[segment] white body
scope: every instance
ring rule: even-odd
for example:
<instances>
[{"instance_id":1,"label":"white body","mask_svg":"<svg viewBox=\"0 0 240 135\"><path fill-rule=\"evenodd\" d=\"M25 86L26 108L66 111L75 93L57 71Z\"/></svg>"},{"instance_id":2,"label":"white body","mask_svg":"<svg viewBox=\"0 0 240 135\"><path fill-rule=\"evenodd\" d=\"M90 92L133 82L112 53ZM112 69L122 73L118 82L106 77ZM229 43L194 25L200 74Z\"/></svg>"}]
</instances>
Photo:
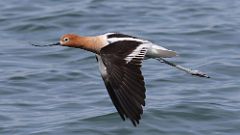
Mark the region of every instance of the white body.
<instances>
[{"instance_id":1,"label":"white body","mask_svg":"<svg viewBox=\"0 0 240 135\"><path fill-rule=\"evenodd\" d=\"M107 38L108 36L109 35L114 33L107 33L103 35L102 34L102 38L104 38L106 42L105 45L106 46L112 43L122 41L133 41L142 42L142 44L137 48L127 57L124 59L128 62L131 61L132 58L136 55L138 55L139 51L144 47L146 51L145 54L141 54L146 58L143 59L154 58L168 58L176 56L176 52L165 48L161 46L154 44L151 42L150 41L141 39L128 37L118 38ZM100 55L96 54L97 60L98 58L99 69L103 77L107 75L106 67L104 64Z\"/></svg>"},{"instance_id":2,"label":"white body","mask_svg":"<svg viewBox=\"0 0 240 135\"><path fill-rule=\"evenodd\" d=\"M107 46L109 43L112 43L120 41L133 41L142 42L142 45L147 46L148 49L146 55L147 58L168 58L176 56L176 52L165 48L161 46L155 44L147 40L140 39L136 38L127 37L119 38L112 38L108 39L107 36L111 34L114 34L112 33L108 33L104 34L105 37L107 42L106 43Z\"/></svg>"}]
</instances>

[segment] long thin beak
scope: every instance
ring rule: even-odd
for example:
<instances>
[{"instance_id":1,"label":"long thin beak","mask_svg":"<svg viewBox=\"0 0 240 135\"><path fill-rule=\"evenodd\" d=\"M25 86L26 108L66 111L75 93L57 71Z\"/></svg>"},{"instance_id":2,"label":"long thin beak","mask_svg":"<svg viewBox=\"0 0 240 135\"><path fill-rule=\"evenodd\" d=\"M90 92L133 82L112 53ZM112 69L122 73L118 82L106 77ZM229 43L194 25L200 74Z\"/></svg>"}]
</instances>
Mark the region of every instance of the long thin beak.
<instances>
[{"instance_id":1,"label":"long thin beak","mask_svg":"<svg viewBox=\"0 0 240 135\"><path fill-rule=\"evenodd\" d=\"M58 42L56 43L44 45L34 44L31 43L31 45L38 47L46 47L53 46L57 46L61 45L60 42Z\"/></svg>"}]
</instances>

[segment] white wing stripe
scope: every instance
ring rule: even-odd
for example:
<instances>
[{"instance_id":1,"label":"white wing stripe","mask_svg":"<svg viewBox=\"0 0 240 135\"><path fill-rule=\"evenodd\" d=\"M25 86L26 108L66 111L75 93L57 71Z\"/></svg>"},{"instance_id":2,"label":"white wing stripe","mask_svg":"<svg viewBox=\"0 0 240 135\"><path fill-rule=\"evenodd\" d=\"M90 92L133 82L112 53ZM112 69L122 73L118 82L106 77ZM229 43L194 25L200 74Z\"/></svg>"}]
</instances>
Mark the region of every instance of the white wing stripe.
<instances>
[{"instance_id":1,"label":"white wing stripe","mask_svg":"<svg viewBox=\"0 0 240 135\"><path fill-rule=\"evenodd\" d=\"M142 43L147 42L149 42L147 40L143 40L135 38L127 37L123 38L110 38L107 40L111 43L112 43L120 41L131 41L144 42Z\"/></svg>"},{"instance_id":2,"label":"white wing stripe","mask_svg":"<svg viewBox=\"0 0 240 135\"><path fill-rule=\"evenodd\" d=\"M127 64L128 63L131 61L133 60L131 59L143 59L148 49L148 46L146 44L142 44L140 45L131 53L125 58Z\"/></svg>"}]
</instances>

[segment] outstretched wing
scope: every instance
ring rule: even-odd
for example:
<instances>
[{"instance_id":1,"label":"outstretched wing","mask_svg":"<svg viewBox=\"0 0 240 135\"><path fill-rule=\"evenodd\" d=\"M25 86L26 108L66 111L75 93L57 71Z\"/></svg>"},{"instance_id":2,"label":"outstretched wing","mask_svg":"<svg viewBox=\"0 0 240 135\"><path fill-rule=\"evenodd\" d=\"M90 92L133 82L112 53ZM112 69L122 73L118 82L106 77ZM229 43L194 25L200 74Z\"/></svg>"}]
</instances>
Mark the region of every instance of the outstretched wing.
<instances>
[{"instance_id":1,"label":"outstretched wing","mask_svg":"<svg viewBox=\"0 0 240 135\"><path fill-rule=\"evenodd\" d=\"M103 65L105 69L105 73L103 70L101 71L102 75L104 81L109 94L115 107L123 120L125 120L125 118L129 118L132 122L135 127L141 118L141 114L144 112L142 106L145 106L145 90L146 92L145 86L144 79L140 70L142 62L148 49L148 45L141 42L133 41L119 41L110 44L102 48L100 52L101 60Z\"/></svg>"}]
</instances>

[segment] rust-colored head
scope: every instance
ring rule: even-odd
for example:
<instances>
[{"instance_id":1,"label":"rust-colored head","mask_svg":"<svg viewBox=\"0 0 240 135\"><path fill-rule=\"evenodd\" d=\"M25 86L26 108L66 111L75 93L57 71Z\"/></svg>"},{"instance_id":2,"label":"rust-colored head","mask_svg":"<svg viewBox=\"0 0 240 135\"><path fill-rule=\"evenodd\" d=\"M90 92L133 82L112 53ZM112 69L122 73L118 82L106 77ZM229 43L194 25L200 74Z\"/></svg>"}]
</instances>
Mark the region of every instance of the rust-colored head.
<instances>
[{"instance_id":1,"label":"rust-colored head","mask_svg":"<svg viewBox=\"0 0 240 135\"><path fill-rule=\"evenodd\" d=\"M81 47L81 38L80 40L81 37L76 34L67 34L63 35L60 39L60 41L59 41L61 45L65 46L74 47Z\"/></svg>"},{"instance_id":2,"label":"rust-colored head","mask_svg":"<svg viewBox=\"0 0 240 135\"><path fill-rule=\"evenodd\" d=\"M102 44L101 40L99 38L95 37L88 37L80 36L76 34L66 34L61 37L59 42L51 44L44 45L32 44L34 46L42 47L51 46L55 46L60 45L64 46L73 47L84 49L95 53L98 53L101 48Z\"/></svg>"}]
</instances>

